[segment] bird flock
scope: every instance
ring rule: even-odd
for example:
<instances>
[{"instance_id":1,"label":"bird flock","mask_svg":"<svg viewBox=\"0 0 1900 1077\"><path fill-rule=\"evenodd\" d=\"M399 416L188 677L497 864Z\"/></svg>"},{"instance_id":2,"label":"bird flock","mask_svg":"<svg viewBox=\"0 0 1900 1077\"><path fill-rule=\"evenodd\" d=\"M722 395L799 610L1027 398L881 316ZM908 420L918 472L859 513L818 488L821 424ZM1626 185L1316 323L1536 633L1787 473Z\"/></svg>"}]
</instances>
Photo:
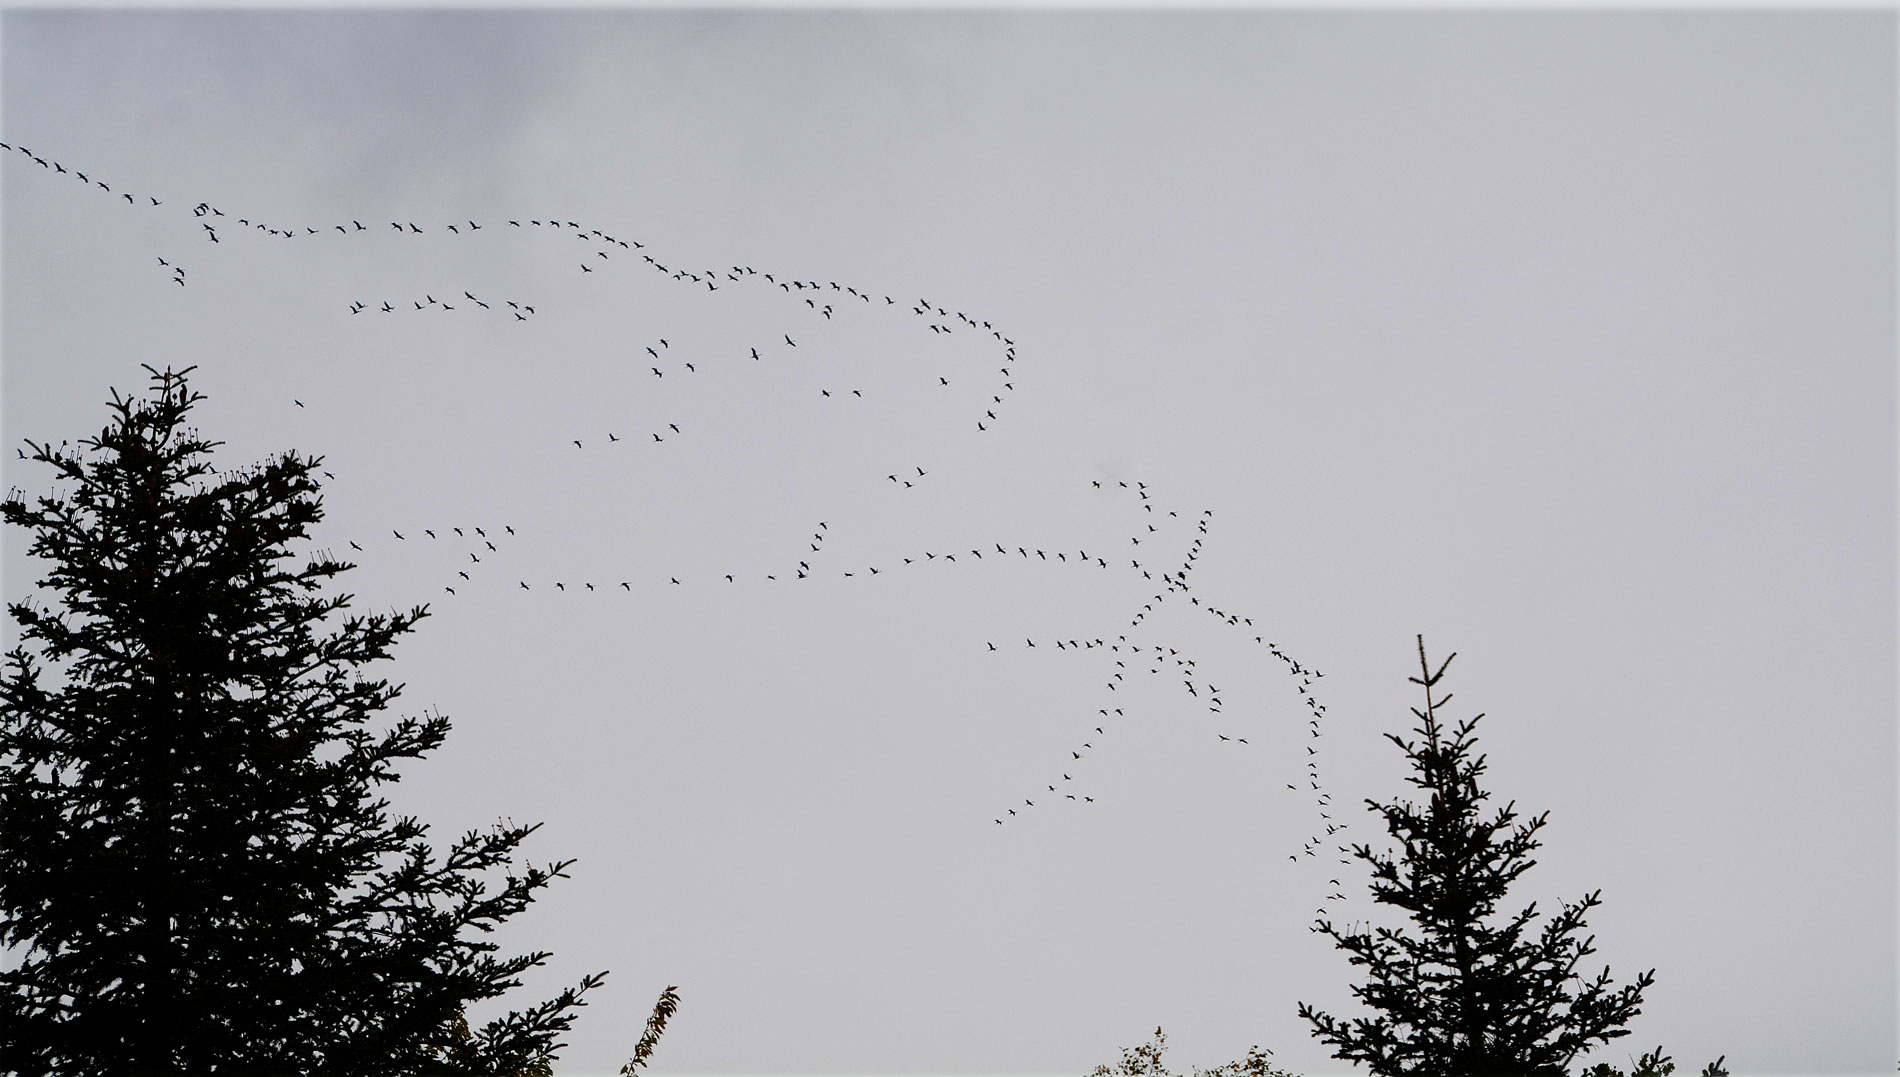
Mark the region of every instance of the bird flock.
<instances>
[{"instance_id":1,"label":"bird flock","mask_svg":"<svg viewBox=\"0 0 1900 1077\"><path fill-rule=\"evenodd\" d=\"M564 600L622 601L657 588L793 586L819 578L862 581L979 570L1003 561L1138 585L1141 593L1122 622L1088 634L982 640L984 654L1016 649L1091 656L1101 664L1100 698L1084 709L1086 729L1050 767L1048 780L990 814L992 824L1003 827L1055 806L1087 806L1110 791L1086 791L1088 759L1135 717L1126 691L1138 674L1177 682L1181 699L1212 716L1205 734L1227 750L1260 751L1258 715L1238 713L1200 668L1188 640L1155 638L1147 624L1161 609L1185 607L1252 645L1288 678L1305 719L1301 781L1285 786L1313 807L1313 832L1289 859L1346 858L1345 823L1336 818L1320 769L1326 707L1319 697L1323 673L1297 660L1242 613L1202 597L1191 580L1211 531L1215 512L1163 507L1144 481L1090 479L1090 493L1127 511L1127 544L1111 548L991 535L982 542L897 550L839 565L825 553L832 523L815 518L807 541L775 564L708 573L638 565L613 578L505 571L515 523L432 523L347 539L353 552L369 553L382 543L422 544L440 551L443 599L460 600L477 588L496 586ZM638 342L624 357L658 389L691 394L694 380L804 361L821 346L810 335L851 319L900 319L908 332L926 333L913 356L943 356L923 345L952 336L982 346L976 358L901 362L912 387L964 408L966 436L981 437L998 428L1016 391L1019 356L1016 341L990 321L920 296L913 301L853 283L764 271L742 264L708 268L656 251L627 234L548 214L440 223L381 219L285 223L217 205L115 188L94 175L6 141L3 160L49 177L67 177L126 210L190 217L204 258L241 243L342 244L370 241L468 244L456 252L477 259L495 234L572 245L571 278L564 287L545 279L546 296L477 295L474 288L338 296L334 316L351 319L457 315L491 320L498 331L517 331L559 309L579 288L611 288L635 276L692 292L769 295L800 323L740 346L710 352L658 336ZM663 452L698 432L675 417L638 428L576 430L566 440L568 453ZM915 496L946 466L926 460L892 460L865 473L888 496ZM192 287L183 256L169 249L152 254L161 279L177 290ZM866 385L840 382L817 386L817 399L841 403L866 401ZM1337 878L1325 902L1346 900ZM292 397L284 406L307 410L306 401Z\"/></svg>"}]
</instances>

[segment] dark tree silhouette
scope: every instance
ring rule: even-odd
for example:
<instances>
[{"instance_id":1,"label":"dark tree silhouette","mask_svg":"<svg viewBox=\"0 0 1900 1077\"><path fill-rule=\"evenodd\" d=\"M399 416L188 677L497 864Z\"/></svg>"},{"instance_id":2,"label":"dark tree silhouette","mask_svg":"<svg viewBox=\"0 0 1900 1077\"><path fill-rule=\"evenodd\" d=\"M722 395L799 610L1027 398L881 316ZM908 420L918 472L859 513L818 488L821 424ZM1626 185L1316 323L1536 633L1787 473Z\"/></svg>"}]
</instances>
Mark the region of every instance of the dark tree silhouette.
<instances>
[{"instance_id":1,"label":"dark tree silhouette","mask_svg":"<svg viewBox=\"0 0 1900 1077\"><path fill-rule=\"evenodd\" d=\"M643 1069L649 1062L667 1023L677 1010L680 1000L675 986L668 986L659 997L630 1059L618 1072L623 1077L638 1077Z\"/></svg>"},{"instance_id":2,"label":"dark tree silhouette","mask_svg":"<svg viewBox=\"0 0 1900 1077\"><path fill-rule=\"evenodd\" d=\"M1152 1041L1135 1048L1124 1048L1119 1062L1115 1066L1099 1065L1086 1077L1181 1077L1167 1069L1162 1057L1167 1046L1163 1029L1158 1026ZM1270 1062L1271 1050L1254 1045L1244 1059L1234 1061L1213 1069L1194 1068L1191 1077L1297 1077L1291 1073L1278 1068Z\"/></svg>"},{"instance_id":3,"label":"dark tree silhouette","mask_svg":"<svg viewBox=\"0 0 1900 1077\"><path fill-rule=\"evenodd\" d=\"M517 1073L549 1059L598 973L540 1006L494 1020L472 1038L454 1034L465 1004L502 996L545 952L497 960L497 944L470 938L521 912L572 860L484 881L537 826L467 833L438 861L415 818L390 819L371 787L398 780L392 766L442 745L448 719L405 717L379 736L367 728L401 689L359 674L427 615L426 608L375 616L346 615L352 596L319 593L350 565L320 552L298 562L291 549L322 516L313 460L288 452L236 473L211 467L212 443L184 424L197 401L184 372L147 369L154 387L148 399L113 398L110 425L72 449L27 443L68 490L34 500L9 492L3 519L31 531L30 554L51 567L39 584L54 601L9 603L21 634L0 675L0 930L10 967L0 974L0 1071L22 1074L314 1074Z\"/></svg>"},{"instance_id":4,"label":"dark tree silhouette","mask_svg":"<svg viewBox=\"0 0 1900 1077\"><path fill-rule=\"evenodd\" d=\"M1478 715L1446 731L1438 712L1452 697L1435 695L1451 657L1433 673L1419 637L1420 677L1409 679L1426 692L1415 742L1386 734L1410 759L1416 773L1406 779L1429 795L1428 805L1368 803L1403 849L1400 859L1358 844L1352 853L1371 867L1373 900L1406 912L1418 933L1390 928L1343 934L1327 919L1313 929L1330 936L1372 979L1352 991L1378 1015L1343 1023L1303 1002L1297 1011L1340 1058L1364 1064L1379 1077L1543 1077L1560 1074L1592 1046L1626 1035L1654 970L1613 991L1607 969L1587 983L1575 972L1580 961L1594 952L1593 938L1576 939L1588 910L1600 903L1600 890L1568 905L1532 939L1525 932L1536 915L1535 904L1495 927L1492 916L1507 888L1530 867L1547 812L1513 828L1515 803L1482 818L1484 756L1472 757Z\"/></svg>"},{"instance_id":5,"label":"dark tree silhouette","mask_svg":"<svg viewBox=\"0 0 1900 1077\"><path fill-rule=\"evenodd\" d=\"M1672 1077L1675 1071L1674 1061L1662 1053L1662 1049L1659 1045L1655 1050L1631 1061L1631 1069L1627 1072L1607 1063L1598 1063L1583 1071L1580 1077ZM1722 1056L1702 1069L1699 1077L1730 1077L1722 1064L1726 1056Z\"/></svg>"}]
</instances>

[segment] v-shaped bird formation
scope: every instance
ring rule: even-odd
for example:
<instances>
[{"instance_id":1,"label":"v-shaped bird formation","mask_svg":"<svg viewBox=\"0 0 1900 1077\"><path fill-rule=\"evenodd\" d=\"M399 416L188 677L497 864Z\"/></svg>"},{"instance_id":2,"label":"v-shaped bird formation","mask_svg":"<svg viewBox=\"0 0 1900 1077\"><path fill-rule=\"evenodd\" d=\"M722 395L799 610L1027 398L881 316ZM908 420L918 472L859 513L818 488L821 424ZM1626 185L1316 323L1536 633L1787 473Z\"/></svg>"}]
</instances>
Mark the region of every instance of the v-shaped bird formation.
<instances>
[{"instance_id":1,"label":"v-shaped bird formation","mask_svg":"<svg viewBox=\"0 0 1900 1077\"><path fill-rule=\"evenodd\" d=\"M548 259L566 253L567 280L539 279L539 295L508 294L453 281L335 295L321 308L366 334L414 318L421 325L478 324L497 334L527 334L577 302L659 286L665 295L769 306L776 327L752 340L711 345L671 331L619 344L616 360L629 382L641 382L642 413L621 425L570 429L553 449L579 459L660 461L696 440L723 436L692 419L712 394L786 368L800 372L802 389L783 406L816 408L825 416L901 406L900 423L954 420L958 438L985 438L1003 425L1015 400L1022 360L1016 340L991 321L929 298L744 264L714 265L654 249L625 230L539 212L482 220L452 213L427 221L369 213L338 220L285 221L210 202L116 187L93 173L18 145L0 141L10 180L83 184L104 212L164 214L197 248L139 252L158 286L179 294L201 286L189 267L253 244L284 244L283 251L368 252L386 258L394 244L438 244L459 266L518 256L526 243ZM888 548L841 563L828 549L833 522L814 513L807 539L765 563L735 564L710 572L631 561L612 574L520 564L510 551L529 521L412 521L348 539L350 551L368 554L391 542L439 553L441 598L449 602L494 587L559 602L633 603L654 589L800 587L820 578L868 586L899 578L965 578L1010 563L1048 573L1079 574L1138 594L1121 621L1070 635L972 641L985 654L1018 649L1090 662L1100 671L1099 696L1074 708L1080 734L1050 766L1050 779L990 814L994 826L1010 825L1051 806L1088 806L1114 794L1091 783L1089 757L1135 719L1179 722L1179 713L1139 714L1127 697L1135 678L1168 679L1189 711L1207 716L1208 725L1180 725L1228 750L1263 751L1269 732L1288 745L1289 711L1303 721L1298 781L1285 784L1313 810L1314 830L1291 862L1347 852L1320 770L1326 706L1319 700L1322 674L1294 658L1248 615L1201 594L1190 581L1202 559L1216 513L1166 507L1144 481L1085 479L1088 494L1123 515L1126 540L1106 547L1098 536L1055 544L997 527L978 542L947 539L929 548ZM1241 714L1199 667L1192 640L1159 637L1150 622L1164 608L1204 615L1208 626L1257 647L1265 668L1281 670L1294 692L1270 714ZM950 434L932 457L866 460L860 481L867 497L928 498L933 482L960 467ZM827 349L848 325L914 341L870 368L841 363ZM294 412L311 407L301 396L282 403Z\"/></svg>"}]
</instances>

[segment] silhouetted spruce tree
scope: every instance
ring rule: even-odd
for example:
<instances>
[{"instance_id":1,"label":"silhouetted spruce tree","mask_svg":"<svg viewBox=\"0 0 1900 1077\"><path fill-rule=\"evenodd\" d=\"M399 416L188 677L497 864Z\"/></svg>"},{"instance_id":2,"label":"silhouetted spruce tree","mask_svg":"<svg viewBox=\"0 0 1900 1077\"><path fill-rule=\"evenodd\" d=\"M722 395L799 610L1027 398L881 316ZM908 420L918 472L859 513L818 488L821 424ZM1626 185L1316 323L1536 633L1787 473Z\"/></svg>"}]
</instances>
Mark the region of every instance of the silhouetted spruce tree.
<instances>
[{"instance_id":1,"label":"silhouetted spruce tree","mask_svg":"<svg viewBox=\"0 0 1900 1077\"><path fill-rule=\"evenodd\" d=\"M1629 1034L1624 1025L1639 1012L1641 992L1653 982L1653 969L1623 988L1611 991L1608 969L1587 983L1575 972L1580 961L1593 952L1593 938L1576 939L1588 910L1600 903L1600 890L1568 905L1532 939L1524 931L1536 915L1534 903L1507 921L1493 924L1493 913L1509 886L1536 862L1529 858L1548 812L1514 828L1514 802L1488 818L1482 816L1484 756L1472 757L1478 715L1446 731L1437 714L1452 697L1434 695L1451 657L1433 673L1420 636L1419 652L1425 701L1414 743L1386 734L1410 759L1416 773L1407 780L1430 795L1428 805L1366 803L1384 816L1387 830L1403 847L1402 859L1354 846L1355 857L1371 866L1373 900L1407 912L1417 933L1381 927L1374 933L1341 933L1326 919L1315 926L1351 954L1350 964L1367 967L1371 981L1351 991L1378 1015L1343 1023L1303 1002L1297 1011L1340 1058L1365 1065L1379 1077L1547 1077L1560 1074L1590 1047Z\"/></svg>"},{"instance_id":2,"label":"silhouetted spruce tree","mask_svg":"<svg viewBox=\"0 0 1900 1077\"><path fill-rule=\"evenodd\" d=\"M148 399L113 398L110 425L72 450L28 443L70 489L34 500L10 492L3 518L31 532L30 554L51 566L40 583L56 600L8 604L21 634L0 675L0 937L11 967L0 973L0 1071L23 1074L514 1074L550 1057L598 973L540 1006L493 1021L472 1038L454 1035L465 1004L501 996L548 953L495 959L496 944L471 938L522 911L572 860L484 882L536 826L467 833L437 860L415 818L390 819L371 787L398 779L391 765L438 748L450 727L445 717L404 718L379 736L368 727L401 689L360 674L427 614L346 615L352 596L319 593L349 565L320 553L299 564L291 549L322 516L313 460L289 452L237 473L211 467L212 443L183 424L197 400L183 372L148 369L154 386Z\"/></svg>"}]
</instances>

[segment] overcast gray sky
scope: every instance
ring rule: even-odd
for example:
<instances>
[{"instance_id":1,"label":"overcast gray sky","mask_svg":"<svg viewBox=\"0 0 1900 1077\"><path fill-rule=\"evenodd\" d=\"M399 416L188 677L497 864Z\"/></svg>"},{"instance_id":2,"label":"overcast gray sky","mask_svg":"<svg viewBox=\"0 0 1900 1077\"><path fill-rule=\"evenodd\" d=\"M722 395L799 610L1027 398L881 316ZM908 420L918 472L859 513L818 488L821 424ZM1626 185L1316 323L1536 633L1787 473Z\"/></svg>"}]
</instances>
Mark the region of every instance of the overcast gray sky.
<instances>
[{"instance_id":1,"label":"overcast gray sky","mask_svg":"<svg viewBox=\"0 0 1900 1077\"><path fill-rule=\"evenodd\" d=\"M1551 820L1511 907L1604 894L1589 926L1618 983L1658 970L1632 1036L1597 1058L1618 1063L1661 1042L1690 1070L1724 1052L1736 1073L1887 1073L1896 1055L1895 430L1895 18L1889 13L1095 12L5 13L2 136L68 171L3 153L5 437L76 438L103 426L108 387L140 388L139 363L200 366L201 422L233 464L289 447L328 457L322 544L353 555L362 607L432 606L388 673L456 723L449 743L390 792L446 842L499 816L545 821L529 857L580 860L501 940L556 953L515 1005L605 968L560 1071L613 1072L662 986L685 997L655 1061L657 1073L1079 1073L1166 1025L1173 1063L1216 1065L1262 1043L1296 1071L1343 1072L1294 1015L1299 1000L1348 1016L1354 972L1310 922L1378 918L1337 843L1381 840L1362 800L1401 795L1417 633L1452 664L1453 714L1480 713L1494 796ZM7 536L5 594L26 594L34 570ZM46 476L13 458L4 481L38 490Z\"/></svg>"}]
</instances>

